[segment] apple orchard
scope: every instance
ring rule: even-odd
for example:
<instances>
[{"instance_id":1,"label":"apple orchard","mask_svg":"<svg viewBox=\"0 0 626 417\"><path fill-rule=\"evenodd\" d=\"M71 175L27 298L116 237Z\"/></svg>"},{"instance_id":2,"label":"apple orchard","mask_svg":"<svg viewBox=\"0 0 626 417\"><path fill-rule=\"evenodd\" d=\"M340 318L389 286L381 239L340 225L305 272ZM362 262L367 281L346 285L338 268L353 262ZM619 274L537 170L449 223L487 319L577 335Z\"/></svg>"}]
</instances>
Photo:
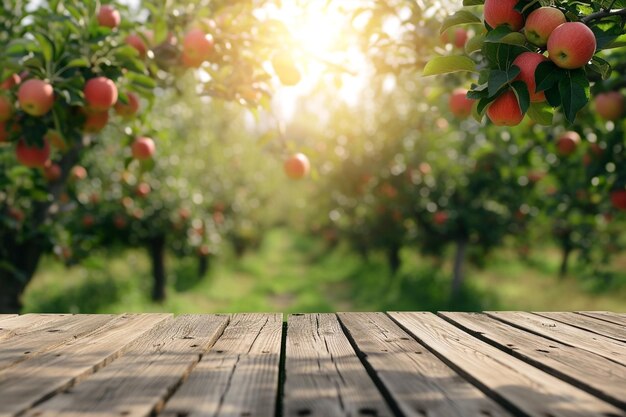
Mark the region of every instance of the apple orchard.
<instances>
[{"instance_id":1,"label":"apple orchard","mask_svg":"<svg viewBox=\"0 0 626 417\"><path fill-rule=\"evenodd\" d=\"M228 246L239 256L259 245L266 231L281 224L320 237L330 246L343 242L363 256L383 252L392 275L402 266L401 248L410 248L441 261L452 247L452 299L463 290L465 262L483 266L489 253L511 238L522 257L536 240L549 235L562 252L561 273L566 275L573 252L599 276L611 256L622 249L626 204L625 98L626 78L626 1L506 0L344 2L340 5L312 0L293 7L279 0L138 2L51 0L33 5L13 0L2 0L0 31L0 312L20 311L21 297L43 258L51 255L71 267L96 251L144 248L152 262L152 299L166 298L166 253L197 258L201 276ZM282 117L279 102L283 91L292 91L293 115ZM304 16L316 21L308 25L289 24ZM337 26L335 35L323 22Z\"/></svg>"}]
</instances>

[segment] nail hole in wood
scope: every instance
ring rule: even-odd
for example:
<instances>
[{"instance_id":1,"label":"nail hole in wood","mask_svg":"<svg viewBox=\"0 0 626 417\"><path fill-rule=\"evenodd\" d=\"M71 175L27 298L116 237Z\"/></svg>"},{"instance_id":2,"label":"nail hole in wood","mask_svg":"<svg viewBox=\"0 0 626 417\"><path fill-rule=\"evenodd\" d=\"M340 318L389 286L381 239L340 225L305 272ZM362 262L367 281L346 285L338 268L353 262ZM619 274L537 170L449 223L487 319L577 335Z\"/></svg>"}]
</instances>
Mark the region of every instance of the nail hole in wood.
<instances>
[{"instance_id":1,"label":"nail hole in wood","mask_svg":"<svg viewBox=\"0 0 626 417\"><path fill-rule=\"evenodd\" d=\"M481 410L481 414L488 417L492 417L492 413L490 411L486 410Z\"/></svg>"},{"instance_id":2,"label":"nail hole in wood","mask_svg":"<svg viewBox=\"0 0 626 417\"><path fill-rule=\"evenodd\" d=\"M187 412L180 412L176 414L176 417L188 417L189 415L189 413Z\"/></svg>"},{"instance_id":3,"label":"nail hole in wood","mask_svg":"<svg viewBox=\"0 0 626 417\"><path fill-rule=\"evenodd\" d=\"M304 416L311 415L311 410L309 409L301 409L297 411L297 415L300 416Z\"/></svg>"},{"instance_id":4,"label":"nail hole in wood","mask_svg":"<svg viewBox=\"0 0 626 417\"><path fill-rule=\"evenodd\" d=\"M416 354L421 354L424 352L418 351L413 352Z\"/></svg>"},{"instance_id":5,"label":"nail hole in wood","mask_svg":"<svg viewBox=\"0 0 626 417\"><path fill-rule=\"evenodd\" d=\"M194 337L190 336L185 336L181 339L187 340L194 339Z\"/></svg>"},{"instance_id":6,"label":"nail hole in wood","mask_svg":"<svg viewBox=\"0 0 626 417\"><path fill-rule=\"evenodd\" d=\"M29 354L32 352L30 351L25 351L24 354Z\"/></svg>"},{"instance_id":7,"label":"nail hole in wood","mask_svg":"<svg viewBox=\"0 0 626 417\"><path fill-rule=\"evenodd\" d=\"M302 316L305 314L301 313L295 313L291 315L295 316ZM310 414L310 410L306 410L309 411Z\"/></svg>"},{"instance_id":8,"label":"nail hole in wood","mask_svg":"<svg viewBox=\"0 0 626 417\"><path fill-rule=\"evenodd\" d=\"M215 352L220 354L225 352L222 350L216 350Z\"/></svg>"},{"instance_id":9,"label":"nail hole in wood","mask_svg":"<svg viewBox=\"0 0 626 417\"><path fill-rule=\"evenodd\" d=\"M537 352L546 353L550 353L549 351L541 349L536 349Z\"/></svg>"},{"instance_id":10,"label":"nail hole in wood","mask_svg":"<svg viewBox=\"0 0 626 417\"><path fill-rule=\"evenodd\" d=\"M121 411L120 414L122 416L126 416L130 414L130 411L128 411L124 410L126 411Z\"/></svg>"},{"instance_id":11,"label":"nail hole in wood","mask_svg":"<svg viewBox=\"0 0 626 417\"><path fill-rule=\"evenodd\" d=\"M410 338L406 337L402 337L399 339L404 340L410 340Z\"/></svg>"},{"instance_id":12,"label":"nail hole in wood","mask_svg":"<svg viewBox=\"0 0 626 417\"><path fill-rule=\"evenodd\" d=\"M243 412L239 415L242 417L248 417L252 415L252 413L250 412L245 411L247 412Z\"/></svg>"},{"instance_id":13,"label":"nail hole in wood","mask_svg":"<svg viewBox=\"0 0 626 417\"><path fill-rule=\"evenodd\" d=\"M194 345L190 345L190 347L194 348L200 346L196 344L192 344Z\"/></svg>"},{"instance_id":14,"label":"nail hole in wood","mask_svg":"<svg viewBox=\"0 0 626 417\"><path fill-rule=\"evenodd\" d=\"M48 330L48 332L53 333L59 332L62 331L58 329L54 329L52 330Z\"/></svg>"},{"instance_id":15,"label":"nail hole in wood","mask_svg":"<svg viewBox=\"0 0 626 417\"><path fill-rule=\"evenodd\" d=\"M360 409L359 410L359 414L362 415L373 416L377 416L378 414L377 410L368 408L362 408Z\"/></svg>"}]
</instances>

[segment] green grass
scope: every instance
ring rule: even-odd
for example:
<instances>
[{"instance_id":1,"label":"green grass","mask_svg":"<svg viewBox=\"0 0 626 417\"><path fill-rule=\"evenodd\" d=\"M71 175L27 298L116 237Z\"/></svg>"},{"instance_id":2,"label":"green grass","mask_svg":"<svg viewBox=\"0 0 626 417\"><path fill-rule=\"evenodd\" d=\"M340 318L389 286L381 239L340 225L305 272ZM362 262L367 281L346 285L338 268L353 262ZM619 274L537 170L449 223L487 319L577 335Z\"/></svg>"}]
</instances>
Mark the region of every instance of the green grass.
<instances>
[{"instance_id":1,"label":"green grass","mask_svg":"<svg viewBox=\"0 0 626 417\"><path fill-rule=\"evenodd\" d=\"M202 279L197 278L197 261L191 258L181 259L168 258L168 299L160 305L149 300L151 280L149 260L142 251L134 250L112 257L95 254L81 265L68 269L50 259L44 261L23 298L26 312L172 312L176 313L262 311L301 312L408 310L464 310L471 311L487 309L552 310L623 310L626 305L626 276L617 276L611 283L586 278L582 271L575 271L573 276L561 280L556 277L558 266L558 252L549 248L537 252L526 262L519 260L513 252L505 249L499 252L488 261L488 268L482 270L470 269L466 285L461 296L452 304L449 298L450 266L446 264L440 269L435 268L432 262L417 255L407 248L402 253L403 265L396 277L391 278L383 256L375 253L366 261L343 246L330 250L319 241L278 229L268 234L259 250L238 259L229 254L213 262L207 276ZM622 271L625 260L620 258L616 264Z\"/></svg>"}]
</instances>

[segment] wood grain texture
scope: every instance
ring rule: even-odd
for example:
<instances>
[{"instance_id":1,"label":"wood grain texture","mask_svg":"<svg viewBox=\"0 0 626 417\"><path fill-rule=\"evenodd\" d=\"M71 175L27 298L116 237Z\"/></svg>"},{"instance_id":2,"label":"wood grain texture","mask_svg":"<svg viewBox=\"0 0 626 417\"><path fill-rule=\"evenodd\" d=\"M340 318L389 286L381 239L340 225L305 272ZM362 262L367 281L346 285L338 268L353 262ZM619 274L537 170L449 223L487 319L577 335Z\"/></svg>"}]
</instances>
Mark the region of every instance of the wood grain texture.
<instances>
[{"instance_id":1,"label":"wood grain texture","mask_svg":"<svg viewBox=\"0 0 626 417\"><path fill-rule=\"evenodd\" d=\"M39 327L47 325L53 322L71 316L66 314L28 314L20 316L7 317L0 322L0 341L21 333L37 330Z\"/></svg>"},{"instance_id":2,"label":"wood grain texture","mask_svg":"<svg viewBox=\"0 0 626 417\"><path fill-rule=\"evenodd\" d=\"M622 342L626 342L626 327L601 321L581 315L569 312L534 312L535 314L571 325L575 327L617 340Z\"/></svg>"},{"instance_id":3,"label":"wood grain texture","mask_svg":"<svg viewBox=\"0 0 626 417\"><path fill-rule=\"evenodd\" d=\"M175 417L183 415L190 417L208 416L223 417L238 417L242 416L255 417L274 416L275 412L278 384L282 328L282 314L237 314L230 317L230 321L224 332L209 352L206 353L177 392L168 402L160 415Z\"/></svg>"},{"instance_id":4,"label":"wood grain texture","mask_svg":"<svg viewBox=\"0 0 626 417\"><path fill-rule=\"evenodd\" d=\"M370 378L342 330L336 316L332 314L289 315L286 348L286 375L284 393L284 416L317 416L322 417L345 416L367 416L388 417L393 415L380 392Z\"/></svg>"},{"instance_id":5,"label":"wood grain texture","mask_svg":"<svg viewBox=\"0 0 626 417\"><path fill-rule=\"evenodd\" d=\"M615 407L597 398L481 341L431 313L390 313L393 318L422 343L427 346L477 384L490 391L509 407L528 416L544 417L549 416L555 417L626 416L626 414Z\"/></svg>"},{"instance_id":6,"label":"wood grain texture","mask_svg":"<svg viewBox=\"0 0 626 417\"><path fill-rule=\"evenodd\" d=\"M88 334L113 319L114 315L72 315L60 318L51 317L50 321L35 327L26 328L21 332L15 334L2 342L2 348L0 351L0 371L35 356L55 347L59 346L69 341Z\"/></svg>"},{"instance_id":7,"label":"wood grain texture","mask_svg":"<svg viewBox=\"0 0 626 417\"><path fill-rule=\"evenodd\" d=\"M624 326L626 326L626 315L622 314L600 311L586 311L584 312L580 311L575 313L604 321Z\"/></svg>"},{"instance_id":8,"label":"wood grain texture","mask_svg":"<svg viewBox=\"0 0 626 417\"><path fill-rule=\"evenodd\" d=\"M626 344L620 342L610 338L599 335L556 321L525 312L486 312L492 317L559 342L595 353L622 365L626 365Z\"/></svg>"},{"instance_id":9,"label":"wood grain texture","mask_svg":"<svg viewBox=\"0 0 626 417\"><path fill-rule=\"evenodd\" d=\"M618 365L598 355L538 336L511 326L483 314L471 313L446 313L439 314L469 332L496 345L500 349L544 370L621 408L626 408L626 397L624 397L624 387L626 387L626 367Z\"/></svg>"},{"instance_id":10,"label":"wood grain texture","mask_svg":"<svg viewBox=\"0 0 626 417\"><path fill-rule=\"evenodd\" d=\"M169 314L136 314L119 316L105 324L87 336L70 340L64 344L0 372L0 416L14 416L30 408L40 402L80 381L121 355L132 343L157 324L172 316Z\"/></svg>"},{"instance_id":11,"label":"wood grain texture","mask_svg":"<svg viewBox=\"0 0 626 417\"><path fill-rule=\"evenodd\" d=\"M460 376L398 326L385 313L338 313L340 320L355 343L360 354L373 369L384 385L393 399L405 416L409 417L468 416L511 416L509 413Z\"/></svg>"},{"instance_id":12,"label":"wood grain texture","mask_svg":"<svg viewBox=\"0 0 626 417\"><path fill-rule=\"evenodd\" d=\"M121 417L147 416L154 411L158 411L164 402L173 392L199 360L201 355L217 340L228 322L228 317L221 315L184 315L166 321L156 326L138 341L119 358L75 386L28 411L24 416L36 417L59 416L69 417L90 415L102 417L109 416Z\"/></svg>"},{"instance_id":13,"label":"wood grain texture","mask_svg":"<svg viewBox=\"0 0 626 417\"><path fill-rule=\"evenodd\" d=\"M1 321L8 318L15 317L18 315L16 314L0 314L0 321Z\"/></svg>"}]
</instances>

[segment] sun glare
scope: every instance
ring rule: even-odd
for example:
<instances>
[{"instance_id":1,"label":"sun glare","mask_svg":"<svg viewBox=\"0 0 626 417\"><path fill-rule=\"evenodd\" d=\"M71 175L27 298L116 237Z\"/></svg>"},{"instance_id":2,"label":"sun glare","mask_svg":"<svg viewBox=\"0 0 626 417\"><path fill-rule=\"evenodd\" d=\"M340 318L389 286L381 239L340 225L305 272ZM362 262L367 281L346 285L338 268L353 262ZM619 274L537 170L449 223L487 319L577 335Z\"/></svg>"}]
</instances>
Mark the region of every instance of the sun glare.
<instances>
[{"instance_id":1,"label":"sun glare","mask_svg":"<svg viewBox=\"0 0 626 417\"><path fill-rule=\"evenodd\" d=\"M303 73L303 80L298 86L285 89L277 95L281 112L288 118L294 102L298 97L312 93L323 85L336 91L339 97L349 104L356 104L360 91L365 87L369 71L365 57L354 42L356 40L351 23L350 9L358 6L358 1L346 0L340 2L314 1L299 1L283 2L282 7L271 10L269 15L283 22L289 31L292 39L291 51Z\"/></svg>"}]
</instances>

